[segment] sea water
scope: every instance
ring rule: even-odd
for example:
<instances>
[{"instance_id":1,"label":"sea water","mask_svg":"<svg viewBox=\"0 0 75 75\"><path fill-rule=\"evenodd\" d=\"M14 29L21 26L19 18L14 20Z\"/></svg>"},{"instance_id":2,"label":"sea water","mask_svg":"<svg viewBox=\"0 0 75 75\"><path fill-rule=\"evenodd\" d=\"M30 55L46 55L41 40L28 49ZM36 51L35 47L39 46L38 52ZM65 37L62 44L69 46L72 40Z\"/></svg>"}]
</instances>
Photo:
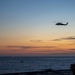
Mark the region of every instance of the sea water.
<instances>
[{"instance_id":1,"label":"sea water","mask_svg":"<svg viewBox=\"0 0 75 75\"><path fill-rule=\"evenodd\" d=\"M59 57L52 56L54 57L0 57L0 74L7 73L23 72L40 71L38 70L49 69L59 70L64 69L70 69L70 65L74 63L75 63L75 57L65 57L57 56Z\"/></svg>"}]
</instances>

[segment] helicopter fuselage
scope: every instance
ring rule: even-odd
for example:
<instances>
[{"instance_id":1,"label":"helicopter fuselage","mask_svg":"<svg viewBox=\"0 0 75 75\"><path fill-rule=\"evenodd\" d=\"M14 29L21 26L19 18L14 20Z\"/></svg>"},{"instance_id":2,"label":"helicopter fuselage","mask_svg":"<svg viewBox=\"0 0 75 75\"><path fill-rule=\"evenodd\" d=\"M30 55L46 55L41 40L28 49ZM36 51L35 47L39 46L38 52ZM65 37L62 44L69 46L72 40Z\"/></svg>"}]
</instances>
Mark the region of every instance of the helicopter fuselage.
<instances>
[{"instance_id":1,"label":"helicopter fuselage","mask_svg":"<svg viewBox=\"0 0 75 75\"><path fill-rule=\"evenodd\" d=\"M68 23L68 22L65 24L58 22L60 23L56 23L56 25L58 25L59 26L60 25L64 25L65 27Z\"/></svg>"}]
</instances>

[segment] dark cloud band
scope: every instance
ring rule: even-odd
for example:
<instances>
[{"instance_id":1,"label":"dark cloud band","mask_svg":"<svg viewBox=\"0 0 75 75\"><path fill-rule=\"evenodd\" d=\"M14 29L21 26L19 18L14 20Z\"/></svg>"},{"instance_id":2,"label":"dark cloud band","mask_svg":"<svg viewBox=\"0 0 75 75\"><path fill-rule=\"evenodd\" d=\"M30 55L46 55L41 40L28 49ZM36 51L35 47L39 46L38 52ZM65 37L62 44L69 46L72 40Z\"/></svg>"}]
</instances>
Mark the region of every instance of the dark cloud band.
<instances>
[{"instance_id":1,"label":"dark cloud band","mask_svg":"<svg viewBox=\"0 0 75 75\"><path fill-rule=\"evenodd\" d=\"M62 38L56 39L51 40L53 41L57 41L68 40L75 40L75 36L69 36L71 37Z\"/></svg>"},{"instance_id":2,"label":"dark cloud band","mask_svg":"<svg viewBox=\"0 0 75 75\"><path fill-rule=\"evenodd\" d=\"M21 48L25 49L32 48L55 48L55 46L7 46L5 47L12 48Z\"/></svg>"}]
</instances>

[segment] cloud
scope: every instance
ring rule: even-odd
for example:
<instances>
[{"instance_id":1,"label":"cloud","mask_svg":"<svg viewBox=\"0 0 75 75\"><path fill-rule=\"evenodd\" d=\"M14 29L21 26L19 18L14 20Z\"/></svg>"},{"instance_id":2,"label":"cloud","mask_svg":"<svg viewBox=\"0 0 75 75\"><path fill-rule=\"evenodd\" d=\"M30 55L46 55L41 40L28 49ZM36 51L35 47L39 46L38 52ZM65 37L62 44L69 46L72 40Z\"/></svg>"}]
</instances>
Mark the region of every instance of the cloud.
<instances>
[{"instance_id":1,"label":"cloud","mask_svg":"<svg viewBox=\"0 0 75 75\"><path fill-rule=\"evenodd\" d=\"M20 48L24 49L33 48L55 48L55 46L7 46L5 47L12 48Z\"/></svg>"},{"instance_id":2,"label":"cloud","mask_svg":"<svg viewBox=\"0 0 75 75\"><path fill-rule=\"evenodd\" d=\"M61 39L54 39L51 41L61 41Z\"/></svg>"},{"instance_id":3,"label":"cloud","mask_svg":"<svg viewBox=\"0 0 75 75\"><path fill-rule=\"evenodd\" d=\"M68 49L71 50L75 50L75 48L71 48L73 49Z\"/></svg>"},{"instance_id":4,"label":"cloud","mask_svg":"<svg viewBox=\"0 0 75 75\"><path fill-rule=\"evenodd\" d=\"M59 41L66 40L70 40L75 41L75 36L72 36L68 37L56 39L51 40L53 41Z\"/></svg>"},{"instance_id":5,"label":"cloud","mask_svg":"<svg viewBox=\"0 0 75 75\"><path fill-rule=\"evenodd\" d=\"M73 36L69 36L71 37L61 38L63 40L75 40L75 37Z\"/></svg>"},{"instance_id":6,"label":"cloud","mask_svg":"<svg viewBox=\"0 0 75 75\"><path fill-rule=\"evenodd\" d=\"M39 43L44 41L42 40L29 40L32 42L36 42Z\"/></svg>"},{"instance_id":7,"label":"cloud","mask_svg":"<svg viewBox=\"0 0 75 75\"><path fill-rule=\"evenodd\" d=\"M12 48L31 48L31 46L7 46L5 47Z\"/></svg>"}]
</instances>

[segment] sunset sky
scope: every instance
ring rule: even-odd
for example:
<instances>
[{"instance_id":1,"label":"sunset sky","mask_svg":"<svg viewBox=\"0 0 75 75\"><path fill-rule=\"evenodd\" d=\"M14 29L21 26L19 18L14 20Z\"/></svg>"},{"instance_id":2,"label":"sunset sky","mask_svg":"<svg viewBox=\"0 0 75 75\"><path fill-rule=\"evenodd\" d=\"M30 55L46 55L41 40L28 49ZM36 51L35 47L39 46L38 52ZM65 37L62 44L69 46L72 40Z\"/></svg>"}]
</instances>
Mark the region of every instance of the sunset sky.
<instances>
[{"instance_id":1,"label":"sunset sky","mask_svg":"<svg viewBox=\"0 0 75 75\"><path fill-rule=\"evenodd\" d=\"M49 56L56 55L54 56L63 55L71 55L71 56L75 55L75 0L0 0L0 56ZM60 22L64 23L68 22L70 23L66 26L57 26L54 24L58 22Z\"/></svg>"}]
</instances>

